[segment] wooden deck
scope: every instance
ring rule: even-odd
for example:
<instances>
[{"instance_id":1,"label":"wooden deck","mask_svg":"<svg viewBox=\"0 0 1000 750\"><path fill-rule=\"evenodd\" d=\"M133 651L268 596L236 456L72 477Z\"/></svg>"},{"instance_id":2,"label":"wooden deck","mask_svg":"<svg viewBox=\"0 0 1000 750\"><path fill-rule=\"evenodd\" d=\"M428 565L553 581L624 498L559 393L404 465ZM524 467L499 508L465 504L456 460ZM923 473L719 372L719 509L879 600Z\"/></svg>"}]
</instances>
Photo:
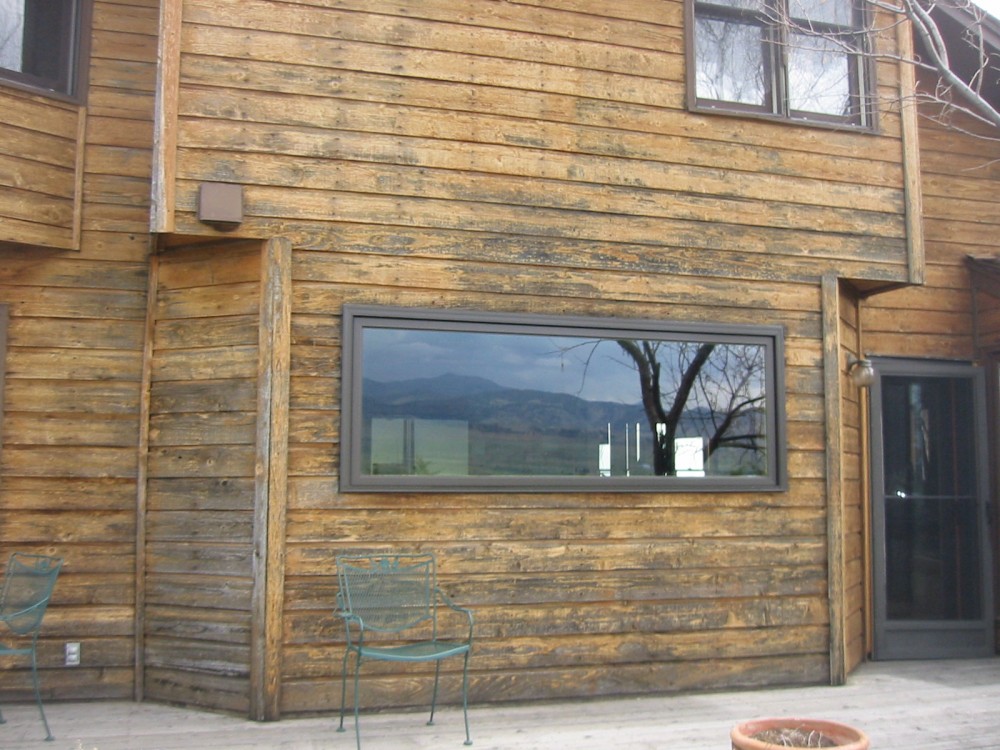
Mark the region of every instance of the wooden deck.
<instances>
[{"instance_id":1,"label":"wooden deck","mask_svg":"<svg viewBox=\"0 0 1000 750\"><path fill-rule=\"evenodd\" d=\"M719 750L729 747L728 730L739 719L767 715L808 715L851 723L869 733L873 749L968 750L1000 747L1000 659L965 661L870 663L855 671L846 686L677 695L601 701L476 707L470 712L474 746L480 750L598 750ZM354 729L337 735L335 716L315 717L260 724L229 716L150 704L102 702L50 704L48 712L56 742L42 742L42 727L33 703L3 707L8 723L0 727L0 747L9 750L238 750L261 748L272 750L354 750ZM365 750L462 749L464 737L460 710L445 708L432 728L424 725L423 714L401 713L372 714L361 717Z\"/></svg>"}]
</instances>

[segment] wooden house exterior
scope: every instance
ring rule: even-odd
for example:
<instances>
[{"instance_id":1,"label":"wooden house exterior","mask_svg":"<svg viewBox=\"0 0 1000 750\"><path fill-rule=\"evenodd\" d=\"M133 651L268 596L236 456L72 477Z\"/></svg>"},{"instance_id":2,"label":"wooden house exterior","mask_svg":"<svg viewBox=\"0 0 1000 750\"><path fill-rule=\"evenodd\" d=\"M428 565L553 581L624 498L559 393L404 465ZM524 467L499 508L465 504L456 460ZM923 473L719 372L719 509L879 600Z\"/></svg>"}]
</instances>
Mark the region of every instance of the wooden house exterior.
<instances>
[{"instance_id":1,"label":"wooden house exterior","mask_svg":"<svg viewBox=\"0 0 1000 750\"><path fill-rule=\"evenodd\" d=\"M976 361L997 354L998 289L974 290L966 256L995 257L997 165L980 144L952 131L918 125L912 68L892 60L911 45L905 30L880 33L870 75L875 121L859 128L693 107L690 66L693 5L676 0L395 0L84 0L86 87L59 97L0 79L0 308L7 316L0 475L0 548L56 553L66 560L44 631L42 685L58 699L130 697L222 709L265 720L339 707L343 632L335 613L337 553L368 549L435 551L444 588L477 615L470 695L475 702L589 697L782 684L838 683L873 651L869 395L850 381L847 363L855 357ZM342 481L344 309L438 311L509 320L657 321L703 331L780 330L778 460L773 486L577 489L516 486L434 491L422 486L361 491ZM383 665L362 681L365 706L414 705L430 697L426 672ZM18 665L0 665L15 678L0 685L0 701L23 695L30 678ZM82 642L82 665L63 667L63 643Z\"/></svg>"}]
</instances>

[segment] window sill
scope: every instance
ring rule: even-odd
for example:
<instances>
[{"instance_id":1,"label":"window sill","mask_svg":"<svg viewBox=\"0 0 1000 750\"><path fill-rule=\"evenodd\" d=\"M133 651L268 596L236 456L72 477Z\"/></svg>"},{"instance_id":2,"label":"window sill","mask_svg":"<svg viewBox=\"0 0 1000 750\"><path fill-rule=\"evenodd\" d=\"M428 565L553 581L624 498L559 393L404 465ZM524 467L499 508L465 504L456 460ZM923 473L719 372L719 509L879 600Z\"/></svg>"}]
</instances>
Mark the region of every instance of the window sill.
<instances>
[{"instance_id":1,"label":"window sill","mask_svg":"<svg viewBox=\"0 0 1000 750\"><path fill-rule=\"evenodd\" d=\"M874 135L880 134L876 124L860 124L843 120L788 116L767 113L751 109L746 109L736 105L732 106L705 104L700 104L689 105L688 109L692 114L705 115L716 117L729 117L784 125Z\"/></svg>"},{"instance_id":2,"label":"window sill","mask_svg":"<svg viewBox=\"0 0 1000 750\"><path fill-rule=\"evenodd\" d=\"M0 71L0 86L6 87L50 101L54 101L73 106L84 106L83 97L62 92L29 82L20 80Z\"/></svg>"}]
</instances>

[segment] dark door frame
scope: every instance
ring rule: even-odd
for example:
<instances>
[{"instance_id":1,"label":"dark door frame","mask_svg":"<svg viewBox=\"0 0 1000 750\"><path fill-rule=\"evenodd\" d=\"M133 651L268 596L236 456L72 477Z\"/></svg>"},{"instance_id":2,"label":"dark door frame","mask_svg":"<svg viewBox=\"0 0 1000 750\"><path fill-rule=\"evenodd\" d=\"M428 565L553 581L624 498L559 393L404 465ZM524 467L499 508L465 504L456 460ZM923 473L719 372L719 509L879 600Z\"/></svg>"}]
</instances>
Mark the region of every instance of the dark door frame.
<instances>
[{"instance_id":1,"label":"dark door frame","mask_svg":"<svg viewBox=\"0 0 1000 750\"><path fill-rule=\"evenodd\" d=\"M892 358L872 358L878 376L870 391L872 531L873 623L873 659L935 658L969 658L992 655L995 651L994 643L993 536L989 515L991 451L987 423L985 368L964 362ZM977 472L976 482L978 529L982 577L981 584L982 616L976 620L889 620L886 615L888 604L886 599L885 498L882 421L882 380L883 376L969 378L974 387L973 413L974 427L977 438L975 448Z\"/></svg>"},{"instance_id":2,"label":"dark door frame","mask_svg":"<svg viewBox=\"0 0 1000 750\"><path fill-rule=\"evenodd\" d=\"M989 449L989 486L988 509L989 533L993 558L993 594L995 603L1000 603L1000 545L1000 523L998 517L998 498L1000 498L1000 348L987 352L985 356L987 414ZM995 653L1000 653L1000 612L994 612Z\"/></svg>"}]
</instances>

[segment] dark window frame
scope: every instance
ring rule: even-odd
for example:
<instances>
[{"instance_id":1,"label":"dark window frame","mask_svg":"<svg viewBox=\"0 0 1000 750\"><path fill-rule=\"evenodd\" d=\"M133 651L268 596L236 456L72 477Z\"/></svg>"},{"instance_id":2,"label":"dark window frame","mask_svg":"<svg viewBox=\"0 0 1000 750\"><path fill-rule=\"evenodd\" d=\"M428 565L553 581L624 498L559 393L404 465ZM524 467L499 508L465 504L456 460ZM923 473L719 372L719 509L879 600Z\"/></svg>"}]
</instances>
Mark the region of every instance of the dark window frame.
<instances>
[{"instance_id":1,"label":"dark window frame","mask_svg":"<svg viewBox=\"0 0 1000 750\"><path fill-rule=\"evenodd\" d=\"M710 0L685 0L686 31L687 93L689 109L702 113L735 115L815 126L875 131L877 126L875 99L876 75L871 46L869 11L857 0L853 2L853 25L849 27L830 23L789 18L787 9L790 0L761 0L764 10L746 10ZM767 87L765 103L758 105L699 96L697 62L697 22L699 18L744 22L762 30L763 42L762 60ZM790 109L789 97L788 37L794 30L809 29L818 39L853 37L857 49L849 59L852 111L844 116Z\"/></svg>"},{"instance_id":2,"label":"dark window frame","mask_svg":"<svg viewBox=\"0 0 1000 750\"><path fill-rule=\"evenodd\" d=\"M686 323L658 320L580 317L357 305L344 305L342 319L342 370L340 464L340 490L346 492L625 492L629 493L786 491L787 487L787 461L784 370L784 329L780 326ZM574 476L450 476L382 475L363 473L361 437L363 433L361 399L363 357L361 341L363 330L367 327L442 330L490 333L536 333L543 330L550 335L655 338L670 340L670 336L761 344L766 350L767 474L759 476L719 476L697 477L665 476L624 477Z\"/></svg>"},{"instance_id":3,"label":"dark window frame","mask_svg":"<svg viewBox=\"0 0 1000 750\"><path fill-rule=\"evenodd\" d=\"M93 8L93 0L65 0L68 10L64 23L54 33L50 27L46 27L46 33L54 36L34 36L40 55L50 55L53 48L59 50L60 56L57 62L58 71L49 77L0 67L0 82L18 89L60 100L75 103L84 103L86 90L88 62L90 50L90 33Z\"/></svg>"}]
</instances>

